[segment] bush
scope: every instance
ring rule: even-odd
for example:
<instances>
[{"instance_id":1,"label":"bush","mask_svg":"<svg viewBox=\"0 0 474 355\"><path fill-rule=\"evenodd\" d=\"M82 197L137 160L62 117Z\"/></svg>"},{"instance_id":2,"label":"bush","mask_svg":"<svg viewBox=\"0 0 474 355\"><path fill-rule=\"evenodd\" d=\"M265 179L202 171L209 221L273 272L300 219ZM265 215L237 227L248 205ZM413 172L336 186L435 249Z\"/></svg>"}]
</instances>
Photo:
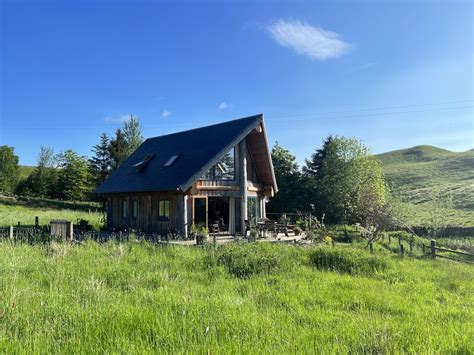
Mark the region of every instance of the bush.
<instances>
[{"instance_id":1,"label":"bush","mask_svg":"<svg viewBox=\"0 0 474 355\"><path fill-rule=\"evenodd\" d=\"M208 258L207 264L212 265L214 259L219 264L225 267L229 273L233 276L241 278L247 278L253 275L260 274L269 274L280 268L290 268L290 266L302 259L297 257L298 250L292 246L274 245L267 243L230 243L220 246L217 250L215 255Z\"/></svg>"},{"instance_id":2,"label":"bush","mask_svg":"<svg viewBox=\"0 0 474 355\"><path fill-rule=\"evenodd\" d=\"M368 254L366 251L358 249L345 249L324 247L322 248L317 248L310 252L310 261L316 268L341 272L352 274L371 274L375 272L383 270L387 268L387 264L386 260L376 256Z\"/></svg>"}]
</instances>

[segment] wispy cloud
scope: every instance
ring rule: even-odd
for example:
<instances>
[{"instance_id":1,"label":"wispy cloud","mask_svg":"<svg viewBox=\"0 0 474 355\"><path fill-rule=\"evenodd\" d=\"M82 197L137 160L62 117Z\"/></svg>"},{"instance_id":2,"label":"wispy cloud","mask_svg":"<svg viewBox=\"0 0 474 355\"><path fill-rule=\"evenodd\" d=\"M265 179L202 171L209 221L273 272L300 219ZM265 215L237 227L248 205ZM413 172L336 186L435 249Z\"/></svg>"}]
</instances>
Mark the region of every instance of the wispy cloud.
<instances>
[{"instance_id":1,"label":"wispy cloud","mask_svg":"<svg viewBox=\"0 0 474 355\"><path fill-rule=\"evenodd\" d=\"M122 123L130 119L130 114L123 114L125 115L113 116L108 116L104 118L104 121L108 123Z\"/></svg>"},{"instance_id":2,"label":"wispy cloud","mask_svg":"<svg viewBox=\"0 0 474 355\"><path fill-rule=\"evenodd\" d=\"M290 20L278 19L266 27L268 31L274 40L282 46L293 49L296 53L309 56L311 59L323 61L329 59L339 57L347 53L351 46L349 43L342 41L337 33L325 30L321 28L312 26L304 22L297 20Z\"/></svg>"},{"instance_id":3,"label":"wispy cloud","mask_svg":"<svg viewBox=\"0 0 474 355\"><path fill-rule=\"evenodd\" d=\"M228 109L228 106L226 102L222 102L218 107L219 112L220 111L224 111L227 107Z\"/></svg>"},{"instance_id":4,"label":"wispy cloud","mask_svg":"<svg viewBox=\"0 0 474 355\"><path fill-rule=\"evenodd\" d=\"M166 118L171 116L172 114L171 112L166 109L164 109L161 115L161 117Z\"/></svg>"}]
</instances>

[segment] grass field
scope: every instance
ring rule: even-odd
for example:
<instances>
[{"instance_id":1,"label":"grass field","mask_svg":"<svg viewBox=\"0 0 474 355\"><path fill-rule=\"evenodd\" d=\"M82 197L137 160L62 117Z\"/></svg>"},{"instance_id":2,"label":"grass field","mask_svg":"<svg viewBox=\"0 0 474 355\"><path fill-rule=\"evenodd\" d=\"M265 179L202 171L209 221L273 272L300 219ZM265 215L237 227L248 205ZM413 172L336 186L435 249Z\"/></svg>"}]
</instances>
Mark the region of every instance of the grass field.
<instances>
[{"instance_id":1,"label":"grass field","mask_svg":"<svg viewBox=\"0 0 474 355\"><path fill-rule=\"evenodd\" d=\"M426 209L423 205L429 201L431 191L438 188L442 195L449 195L453 197L454 207L448 214L450 224L462 226L474 226L474 150L463 152L453 152L431 146L418 146L412 148L399 150L377 155L382 162L385 174L388 182L394 192L401 197L408 207L406 218L410 224L419 225L426 219Z\"/></svg>"},{"instance_id":2,"label":"grass field","mask_svg":"<svg viewBox=\"0 0 474 355\"><path fill-rule=\"evenodd\" d=\"M35 221L35 216L39 216L39 224L44 225L49 224L50 220L57 219L66 219L75 222L79 219L84 219L89 221L92 226L97 229L100 227L102 215L99 204L82 202L71 202L54 200L38 199L29 199L15 200L4 198L0 198L0 226L17 225L18 221L22 225L34 225Z\"/></svg>"},{"instance_id":3,"label":"grass field","mask_svg":"<svg viewBox=\"0 0 474 355\"><path fill-rule=\"evenodd\" d=\"M40 246L0 244L0 353L26 352L59 353L133 352L250 353L350 352L473 353L474 267L441 260L400 259L378 248L376 258L347 246L326 249L264 244L228 245L217 250L182 247L163 248L137 243L100 245L90 241L83 246L56 244Z\"/></svg>"}]
</instances>

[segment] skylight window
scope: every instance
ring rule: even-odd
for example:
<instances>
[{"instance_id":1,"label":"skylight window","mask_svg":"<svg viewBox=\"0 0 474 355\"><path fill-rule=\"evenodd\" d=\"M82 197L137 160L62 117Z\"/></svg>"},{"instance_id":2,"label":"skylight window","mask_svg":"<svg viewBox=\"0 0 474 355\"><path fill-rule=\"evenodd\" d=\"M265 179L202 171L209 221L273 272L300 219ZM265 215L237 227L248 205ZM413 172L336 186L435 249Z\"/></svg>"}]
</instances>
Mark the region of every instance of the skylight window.
<instances>
[{"instance_id":1,"label":"skylight window","mask_svg":"<svg viewBox=\"0 0 474 355\"><path fill-rule=\"evenodd\" d=\"M146 167L151 160L152 160L155 155L156 154L147 154L141 161L131 166L137 170L137 171L141 170Z\"/></svg>"},{"instance_id":2,"label":"skylight window","mask_svg":"<svg viewBox=\"0 0 474 355\"><path fill-rule=\"evenodd\" d=\"M164 167L168 167L172 165L179 156L180 155L174 155L170 157L168 161L164 164Z\"/></svg>"}]
</instances>

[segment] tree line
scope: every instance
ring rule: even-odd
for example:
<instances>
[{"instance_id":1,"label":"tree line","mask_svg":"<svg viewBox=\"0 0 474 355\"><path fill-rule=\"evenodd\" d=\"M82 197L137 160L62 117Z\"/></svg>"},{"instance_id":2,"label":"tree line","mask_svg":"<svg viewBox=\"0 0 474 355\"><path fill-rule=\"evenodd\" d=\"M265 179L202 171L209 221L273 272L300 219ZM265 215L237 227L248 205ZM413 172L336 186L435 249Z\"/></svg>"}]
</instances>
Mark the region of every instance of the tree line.
<instances>
[{"instance_id":1,"label":"tree line","mask_svg":"<svg viewBox=\"0 0 474 355\"><path fill-rule=\"evenodd\" d=\"M0 194L15 194L34 197L73 200L82 200L91 198L91 191L109 176L143 141L142 129L138 117L131 116L129 120L125 121L122 128L116 130L114 136L110 137L103 132L100 137L99 143L93 146L92 150L93 156L89 159L70 149L55 155L53 148L41 147L37 159L36 166L26 179L20 179L19 158L15 155L13 147L5 146L0 146Z\"/></svg>"},{"instance_id":2,"label":"tree line","mask_svg":"<svg viewBox=\"0 0 474 355\"><path fill-rule=\"evenodd\" d=\"M370 152L369 148L356 139L339 136L329 136L300 167L296 161L296 157L276 141L271 153L279 191L270 201L267 208L267 212L310 212L330 223L362 223L366 225L380 224L390 208L389 199L389 191L385 182L380 161ZM115 134L112 138L104 133L100 136L99 143L93 146L90 160L69 149L56 155L52 148L41 147L36 166L26 179L19 181L18 174L18 159L12 147L4 146L0 147L0 189L2 194L9 193L44 198L55 198L71 200L81 200L92 198L91 191L103 181L143 142L142 129L138 118L131 116Z\"/></svg>"}]
</instances>

